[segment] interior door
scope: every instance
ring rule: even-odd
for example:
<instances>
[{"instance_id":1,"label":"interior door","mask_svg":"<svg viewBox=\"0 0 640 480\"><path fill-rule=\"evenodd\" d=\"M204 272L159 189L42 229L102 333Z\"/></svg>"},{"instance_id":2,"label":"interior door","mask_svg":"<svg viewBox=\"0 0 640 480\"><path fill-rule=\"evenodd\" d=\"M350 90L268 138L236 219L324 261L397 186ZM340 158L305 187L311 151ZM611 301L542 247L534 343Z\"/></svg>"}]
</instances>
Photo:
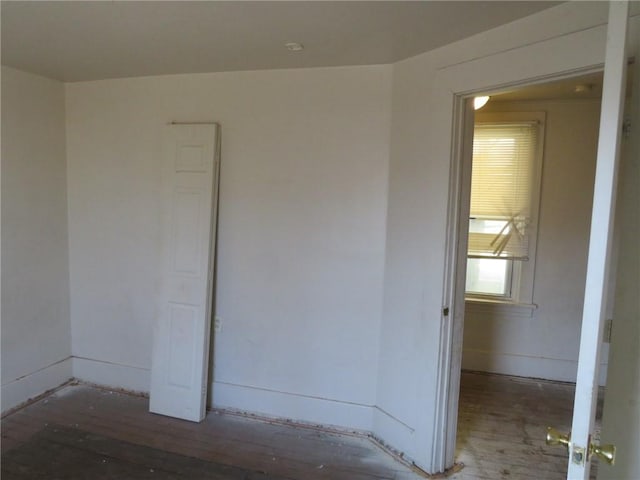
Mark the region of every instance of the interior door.
<instances>
[{"instance_id":1,"label":"interior door","mask_svg":"<svg viewBox=\"0 0 640 480\"><path fill-rule=\"evenodd\" d=\"M628 17L628 3L613 1L610 5L605 62L604 79L591 227L578 367L571 436L560 440L568 446L569 456L568 479L589 479L591 457L596 454L602 457L611 459L612 449L596 445L592 435L597 401L600 354L607 293L608 272L615 205L616 189L626 73L626 41Z\"/></svg>"},{"instance_id":2,"label":"interior door","mask_svg":"<svg viewBox=\"0 0 640 480\"><path fill-rule=\"evenodd\" d=\"M212 124L171 125L166 128L162 174L163 180L163 215L161 284L158 306L158 317L155 327L154 336L149 410L153 412L193 421L200 421L205 417L213 279L216 205L219 164L219 126Z\"/></svg>"}]
</instances>

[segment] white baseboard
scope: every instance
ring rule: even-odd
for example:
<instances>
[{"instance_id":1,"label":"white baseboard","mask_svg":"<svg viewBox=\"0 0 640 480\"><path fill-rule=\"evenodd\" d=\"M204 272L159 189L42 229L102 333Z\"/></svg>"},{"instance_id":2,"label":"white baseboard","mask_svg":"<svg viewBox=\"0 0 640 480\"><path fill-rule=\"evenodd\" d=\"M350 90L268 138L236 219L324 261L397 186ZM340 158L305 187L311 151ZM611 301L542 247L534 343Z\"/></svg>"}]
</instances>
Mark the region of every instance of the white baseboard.
<instances>
[{"instance_id":1,"label":"white baseboard","mask_svg":"<svg viewBox=\"0 0 640 480\"><path fill-rule=\"evenodd\" d=\"M1 409L3 413L49 390L51 390L63 384L72 378L72 359L69 357L62 360L2 385L1 390Z\"/></svg>"},{"instance_id":2,"label":"white baseboard","mask_svg":"<svg viewBox=\"0 0 640 480\"><path fill-rule=\"evenodd\" d=\"M524 377L538 378L559 381L576 383L577 361L500 353L477 350L464 350L463 355L462 368L466 370L472 370ZM607 364L602 364L600 370L600 385L606 385L606 374Z\"/></svg>"},{"instance_id":3,"label":"white baseboard","mask_svg":"<svg viewBox=\"0 0 640 480\"><path fill-rule=\"evenodd\" d=\"M416 442L415 435L415 429L404 423L379 407L374 407L373 420L374 418L374 426L373 430L376 440L395 454L410 462L412 458L418 458L418 452L414 451Z\"/></svg>"},{"instance_id":4,"label":"white baseboard","mask_svg":"<svg viewBox=\"0 0 640 480\"><path fill-rule=\"evenodd\" d=\"M276 391L260 388L232 384L221 382L213 382L213 407L218 408L226 408L255 413L260 415L300 421L306 423L315 423L326 426L333 426L343 429L351 429L362 432L371 432L373 425L373 410L372 406Z\"/></svg>"},{"instance_id":5,"label":"white baseboard","mask_svg":"<svg viewBox=\"0 0 640 480\"><path fill-rule=\"evenodd\" d=\"M73 375L76 379L90 383L137 392L148 393L150 389L150 369L119 364L93 359L81 357L73 357Z\"/></svg>"}]
</instances>

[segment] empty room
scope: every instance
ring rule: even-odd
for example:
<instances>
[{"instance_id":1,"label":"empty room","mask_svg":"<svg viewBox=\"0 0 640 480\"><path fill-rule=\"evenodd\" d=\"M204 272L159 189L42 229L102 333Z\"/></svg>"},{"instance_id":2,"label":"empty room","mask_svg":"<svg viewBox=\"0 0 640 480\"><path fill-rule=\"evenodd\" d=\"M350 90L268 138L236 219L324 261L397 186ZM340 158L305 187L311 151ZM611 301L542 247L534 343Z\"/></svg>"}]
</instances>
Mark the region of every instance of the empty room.
<instances>
[{"instance_id":1,"label":"empty room","mask_svg":"<svg viewBox=\"0 0 640 480\"><path fill-rule=\"evenodd\" d=\"M640 364L638 215L639 97L640 4L636 2L172 1L2 1L1 342L2 478L132 478L415 479L446 475L450 478L640 479ZM481 130L508 135L484 143L514 146L510 127L533 133L525 203L505 205L496 177L476 189ZM473 100L488 95L488 103L474 112Z\"/></svg>"}]
</instances>

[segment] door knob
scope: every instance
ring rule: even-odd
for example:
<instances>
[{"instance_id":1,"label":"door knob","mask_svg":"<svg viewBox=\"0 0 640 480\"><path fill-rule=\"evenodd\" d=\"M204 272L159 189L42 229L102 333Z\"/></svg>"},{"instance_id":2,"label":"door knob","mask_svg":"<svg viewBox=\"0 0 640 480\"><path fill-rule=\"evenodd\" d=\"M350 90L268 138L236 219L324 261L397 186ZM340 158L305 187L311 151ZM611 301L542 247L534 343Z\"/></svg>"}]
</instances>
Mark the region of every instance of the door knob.
<instances>
[{"instance_id":1,"label":"door knob","mask_svg":"<svg viewBox=\"0 0 640 480\"><path fill-rule=\"evenodd\" d=\"M616 451L615 445L610 444L602 445L598 445L590 442L589 449L589 456L595 455L608 464L613 465L615 461ZM552 427L547 427L546 444L551 446L562 445L568 450L571 443L570 434L563 434ZM584 458L584 449L578 449L582 452L581 457Z\"/></svg>"},{"instance_id":2,"label":"door knob","mask_svg":"<svg viewBox=\"0 0 640 480\"><path fill-rule=\"evenodd\" d=\"M616 451L616 447L612 444L600 445L596 445L592 443L590 446L590 454L597 456L609 465L613 465L615 461Z\"/></svg>"},{"instance_id":3,"label":"door knob","mask_svg":"<svg viewBox=\"0 0 640 480\"><path fill-rule=\"evenodd\" d=\"M570 434L563 434L558 431L552 427L547 427L546 444L552 446L558 445L562 445L569 450L570 440Z\"/></svg>"}]
</instances>

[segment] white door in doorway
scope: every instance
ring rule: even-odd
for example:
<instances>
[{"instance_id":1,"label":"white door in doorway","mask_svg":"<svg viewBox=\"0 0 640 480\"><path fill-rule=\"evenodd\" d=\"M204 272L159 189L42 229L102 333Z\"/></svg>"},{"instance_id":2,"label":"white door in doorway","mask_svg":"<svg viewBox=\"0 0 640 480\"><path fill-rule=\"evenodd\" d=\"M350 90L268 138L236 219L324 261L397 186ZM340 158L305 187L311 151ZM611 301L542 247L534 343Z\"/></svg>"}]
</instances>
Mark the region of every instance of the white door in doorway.
<instances>
[{"instance_id":1,"label":"white door in doorway","mask_svg":"<svg viewBox=\"0 0 640 480\"><path fill-rule=\"evenodd\" d=\"M591 459L600 449L593 437L599 379L600 352L608 288L608 275L617 181L616 177L619 155L626 77L626 38L629 5L625 2L610 2L601 113L588 260L575 397L569 452L568 480L588 480Z\"/></svg>"},{"instance_id":2,"label":"white door in doorway","mask_svg":"<svg viewBox=\"0 0 640 480\"><path fill-rule=\"evenodd\" d=\"M200 421L205 417L210 329L212 311L212 283L215 257L214 251L219 163L219 126L214 124L181 125L167 126L164 140L162 174L162 218L163 222L162 241L161 285L154 333L149 411L192 421Z\"/></svg>"},{"instance_id":3,"label":"white door in doorway","mask_svg":"<svg viewBox=\"0 0 640 480\"><path fill-rule=\"evenodd\" d=\"M448 222L448 248L440 334L440 351L436 362L425 352L425 365L429 360L438 365L435 414L432 439L431 462L424 465L428 471L443 471L454 463L464 310L464 286L458 265L466 260L464 217L461 206L464 202L462 187L465 173L462 167L465 152L463 148L466 97L471 97L476 92L500 92L510 87L592 72L604 61L602 55L606 24L496 54L482 57L441 69L436 76L434 86L433 116L439 120L434 126L433 138L443 139L431 145L433 158L451 158L450 208ZM598 387L598 373L609 247L611 234L617 150L620 137L622 92L625 64L625 45L628 5L624 2L611 2L611 16L608 31L605 82L594 203L585 306L572 433L569 445L569 479L585 479L589 477L589 454L598 448L591 446Z\"/></svg>"}]
</instances>

